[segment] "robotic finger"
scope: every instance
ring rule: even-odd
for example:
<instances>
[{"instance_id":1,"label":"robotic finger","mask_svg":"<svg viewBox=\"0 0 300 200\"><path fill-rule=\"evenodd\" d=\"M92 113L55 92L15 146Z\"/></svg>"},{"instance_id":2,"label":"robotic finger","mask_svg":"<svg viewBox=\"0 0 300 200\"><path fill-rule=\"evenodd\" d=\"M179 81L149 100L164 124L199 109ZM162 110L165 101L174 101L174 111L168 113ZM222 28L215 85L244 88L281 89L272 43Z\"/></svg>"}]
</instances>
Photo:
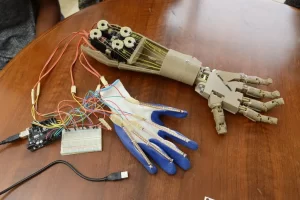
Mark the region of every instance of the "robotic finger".
<instances>
[{"instance_id":1,"label":"robotic finger","mask_svg":"<svg viewBox=\"0 0 300 200\"><path fill-rule=\"evenodd\" d=\"M280 97L280 92L278 90L271 92L263 90L244 84L243 87L244 88L240 91L243 92L245 94L255 98L265 98L263 97L269 98L273 98L271 99L275 98Z\"/></svg>"},{"instance_id":2,"label":"robotic finger","mask_svg":"<svg viewBox=\"0 0 300 200\"><path fill-rule=\"evenodd\" d=\"M243 74L242 75L242 79L240 80L246 83L261 85L268 85L272 83L273 82L271 78L264 79L256 76L250 76Z\"/></svg>"},{"instance_id":3,"label":"robotic finger","mask_svg":"<svg viewBox=\"0 0 300 200\"><path fill-rule=\"evenodd\" d=\"M262 115L259 113L255 111L248 107L242 106L240 106L238 112L253 121L258 122L262 122L272 124L277 124L278 119L273 117Z\"/></svg>"},{"instance_id":4,"label":"robotic finger","mask_svg":"<svg viewBox=\"0 0 300 200\"><path fill-rule=\"evenodd\" d=\"M266 112L271 109L277 106L285 104L283 98L280 98L272 100L267 102L263 102L253 99L247 97L243 97L242 100L242 105L244 105L253 109L253 110L260 111L258 112L262 111Z\"/></svg>"},{"instance_id":5,"label":"robotic finger","mask_svg":"<svg viewBox=\"0 0 300 200\"><path fill-rule=\"evenodd\" d=\"M222 98L221 98L214 94L211 94L208 100L208 104L212 111L216 125L216 129L219 135L220 134L225 134L227 131L227 127L226 125L224 112L222 106Z\"/></svg>"},{"instance_id":6,"label":"robotic finger","mask_svg":"<svg viewBox=\"0 0 300 200\"><path fill-rule=\"evenodd\" d=\"M256 76L249 76L243 73L235 73L223 71L217 70L217 74L226 82L234 81L238 81L251 84L264 85L268 85L272 83L273 82L271 78L264 79Z\"/></svg>"}]
</instances>

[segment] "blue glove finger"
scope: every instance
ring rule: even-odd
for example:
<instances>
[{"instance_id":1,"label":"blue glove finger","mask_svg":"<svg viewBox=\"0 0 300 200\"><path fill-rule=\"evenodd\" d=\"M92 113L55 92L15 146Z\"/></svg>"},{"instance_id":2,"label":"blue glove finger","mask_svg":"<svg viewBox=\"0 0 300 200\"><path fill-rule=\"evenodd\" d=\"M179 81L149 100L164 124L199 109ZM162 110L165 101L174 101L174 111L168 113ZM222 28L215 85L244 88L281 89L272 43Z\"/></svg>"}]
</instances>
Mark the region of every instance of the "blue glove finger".
<instances>
[{"instance_id":1,"label":"blue glove finger","mask_svg":"<svg viewBox=\"0 0 300 200\"><path fill-rule=\"evenodd\" d=\"M198 145L195 141L191 140L190 141L187 137L176 131L171 131L174 133L172 134L168 133L168 132L163 130L159 130L158 133L158 135L162 137L162 138L166 138L167 137L171 139L179 144L183 145L184 146L193 150L197 150L198 149ZM178 134L176 135L182 136L182 137L187 139L187 141L184 140L180 138L173 135L174 134Z\"/></svg>"},{"instance_id":2,"label":"blue glove finger","mask_svg":"<svg viewBox=\"0 0 300 200\"><path fill-rule=\"evenodd\" d=\"M164 126L163 122L160 120L160 116L163 115L171 116L179 118L182 118L187 116L187 112L185 111L180 112L167 110L160 110L158 111L153 111L153 113L151 115L151 120L155 123L160 124L158 125ZM198 144L194 141L190 140L187 142L167 132L163 130L160 130L158 133L161 137L166 138L166 137L170 138L176 142L185 146L189 148L194 150L198 149ZM178 132L174 131L171 132L175 132L174 133L185 138L188 139L188 138Z\"/></svg>"},{"instance_id":3,"label":"blue glove finger","mask_svg":"<svg viewBox=\"0 0 300 200\"><path fill-rule=\"evenodd\" d=\"M120 139L124 145L131 153L136 159L138 159L147 170L149 173L154 174L157 172L157 168L152 164L152 167L150 167L146 160L142 155L136 148L133 144L131 140L123 129L119 126L115 124L114 123L115 130Z\"/></svg>"},{"instance_id":4,"label":"blue glove finger","mask_svg":"<svg viewBox=\"0 0 300 200\"><path fill-rule=\"evenodd\" d=\"M175 174L176 172L176 168L175 164L162 155L154 149L148 145L147 145L144 143L139 143L140 146L143 150L146 153L162 168L165 172L171 175ZM154 144L152 145L154 145L164 153L167 155L167 153L161 149L161 148Z\"/></svg>"},{"instance_id":5,"label":"blue glove finger","mask_svg":"<svg viewBox=\"0 0 300 200\"><path fill-rule=\"evenodd\" d=\"M173 158L175 163L183 169L186 170L190 169L191 165L189 159L185 156L179 153L168 146L160 141L152 138L150 141L158 146L162 149L172 158Z\"/></svg>"},{"instance_id":6,"label":"blue glove finger","mask_svg":"<svg viewBox=\"0 0 300 200\"><path fill-rule=\"evenodd\" d=\"M188 114L187 111L181 110L176 111L177 109L161 105L157 105L159 106L167 107L168 108L173 109L175 110L170 110L166 109L162 110L154 111L153 112L151 115L151 117L152 121L158 124L163 126L165 124L161 121L160 117L161 115L165 115L178 118L185 118L187 115ZM154 104L156 105L158 104Z\"/></svg>"}]
</instances>

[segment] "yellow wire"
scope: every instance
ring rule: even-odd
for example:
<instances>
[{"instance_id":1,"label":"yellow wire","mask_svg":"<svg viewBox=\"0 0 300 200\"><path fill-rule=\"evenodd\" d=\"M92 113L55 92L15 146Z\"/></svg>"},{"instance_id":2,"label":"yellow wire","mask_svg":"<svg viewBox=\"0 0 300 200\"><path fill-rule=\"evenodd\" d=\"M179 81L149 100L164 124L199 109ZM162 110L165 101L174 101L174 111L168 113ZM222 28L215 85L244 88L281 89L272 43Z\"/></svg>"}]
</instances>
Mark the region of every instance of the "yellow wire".
<instances>
[{"instance_id":1,"label":"yellow wire","mask_svg":"<svg viewBox=\"0 0 300 200\"><path fill-rule=\"evenodd\" d=\"M166 54L167 53L160 48L147 41L146 40L145 44L148 45L154 49L152 50L156 50L159 54L160 52L164 57Z\"/></svg>"},{"instance_id":2,"label":"yellow wire","mask_svg":"<svg viewBox=\"0 0 300 200\"><path fill-rule=\"evenodd\" d=\"M145 63L137 62L135 63L139 64L144 65L149 68L159 69L157 70L161 69L160 68L153 66L150 65Z\"/></svg>"},{"instance_id":3,"label":"yellow wire","mask_svg":"<svg viewBox=\"0 0 300 200\"><path fill-rule=\"evenodd\" d=\"M164 56L159 54L159 53L156 52L151 49L147 46L145 44L144 48L154 54L162 59L164 58Z\"/></svg>"},{"instance_id":4,"label":"yellow wire","mask_svg":"<svg viewBox=\"0 0 300 200\"><path fill-rule=\"evenodd\" d=\"M154 62L149 61L142 58L140 58L139 57L138 62L139 60L150 64L156 65L155 66L160 68L160 65Z\"/></svg>"}]
</instances>

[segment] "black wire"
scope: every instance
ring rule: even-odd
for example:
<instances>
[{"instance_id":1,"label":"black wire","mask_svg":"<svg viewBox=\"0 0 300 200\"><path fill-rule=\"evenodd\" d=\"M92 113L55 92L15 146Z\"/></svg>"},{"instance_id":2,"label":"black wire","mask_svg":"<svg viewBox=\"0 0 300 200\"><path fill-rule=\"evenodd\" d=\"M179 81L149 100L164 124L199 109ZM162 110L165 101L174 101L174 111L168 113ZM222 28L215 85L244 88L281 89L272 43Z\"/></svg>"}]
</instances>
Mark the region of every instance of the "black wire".
<instances>
[{"instance_id":1,"label":"black wire","mask_svg":"<svg viewBox=\"0 0 300 200\"><path fill-rule=\"evenodd\" d=\"M3 145L8 143L12 143L16 141L21 139L19 135L19 133L14 135L13 135L0 142L0 145Z\"/></svg>"},{"instance_id":2,"label":"black wire","mask_svg":"<svg viewBox=\"0 0 300 200\"><path fill-rule=\"evenodd\" d=\"M19 186L24 183L40 174L53 166L57 164L63 164L67 166L73 170L77 175L84 179L88 181L97 182L107 181L108 179L107 177L99 178L91 178L84 175L77 170L73 165L66 161L62 160L57 160L51 163L39 170L30 175L23 179L12 185L6 189L0 192L0 196L1 195L9 191L14 188Z\"/></svg>"}]
</instances>

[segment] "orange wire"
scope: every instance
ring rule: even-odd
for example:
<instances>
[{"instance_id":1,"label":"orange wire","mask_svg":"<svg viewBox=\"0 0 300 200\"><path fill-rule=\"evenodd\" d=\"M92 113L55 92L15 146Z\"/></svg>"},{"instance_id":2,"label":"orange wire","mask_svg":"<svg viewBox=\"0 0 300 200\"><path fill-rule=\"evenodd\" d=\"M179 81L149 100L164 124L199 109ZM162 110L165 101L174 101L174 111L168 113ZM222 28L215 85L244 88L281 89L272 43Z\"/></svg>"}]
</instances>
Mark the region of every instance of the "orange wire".
<instances>
[{"instance_id":1,"label":"orange wire","mask_svg":"<svg viewBox=\"0 0 300 200\"><path fill-rule=\"evenodd\" d=\"M75 84L73 73L73 69L78 58L83 67L89 72L95 76L100 80L101 74L96 70L92 66L88 61L81 49L79 57L79 48L81 44L87 45L94 50L96 50L89 42L87 39L89 34L85 30L78 32L74 32L61 40L56 47L43 67L40 73L38 82L34 86L33 88L36 88L37 84L41 82L41 80L47 76L55 67L62 57L68 47L73 40L77 36L81 36L77 44L75 57L70 67L70 73L72 85L76 85ZM58 103L57 108L58 109L54 111L46 114L39 113L35 107L33 108L37 115L42 116L52 114L58 115L62 122L63 120L63 115L67 116L71 114L61 110L69 107L74 109L73 105L69 104L63 104L66 102L78 103L74 100L63 100ZM105 113L110 114L114 113L111 111L96 108L91 111L83 107L81 107L89 119L93 122L88 116L88 113L94 114L94 116L98 118L95 112L103 112L105 118ZM47 68L60 47L62 42L66 40L68 41L64 45L59 55L49 69ZM97 104L96 98L92 98L87 100L87 102ZM107 100L115 105L121 111L124 116L128 115L123 112L118 105L116 105L113 101ZM75 119L72 117L73 124L83 124L81 123L76 123ZM74 95L74 97L83 101L83 98ZM99 126L103 128L106 128L99 123L94 126ZM117 88L116 88L122 97L123 96ZM82 57L84 58L85 64L83 62ZM72 39L67 40L70 36ZM86 124L89 125L91 124Z\"/></svg>"}]
</instances>

